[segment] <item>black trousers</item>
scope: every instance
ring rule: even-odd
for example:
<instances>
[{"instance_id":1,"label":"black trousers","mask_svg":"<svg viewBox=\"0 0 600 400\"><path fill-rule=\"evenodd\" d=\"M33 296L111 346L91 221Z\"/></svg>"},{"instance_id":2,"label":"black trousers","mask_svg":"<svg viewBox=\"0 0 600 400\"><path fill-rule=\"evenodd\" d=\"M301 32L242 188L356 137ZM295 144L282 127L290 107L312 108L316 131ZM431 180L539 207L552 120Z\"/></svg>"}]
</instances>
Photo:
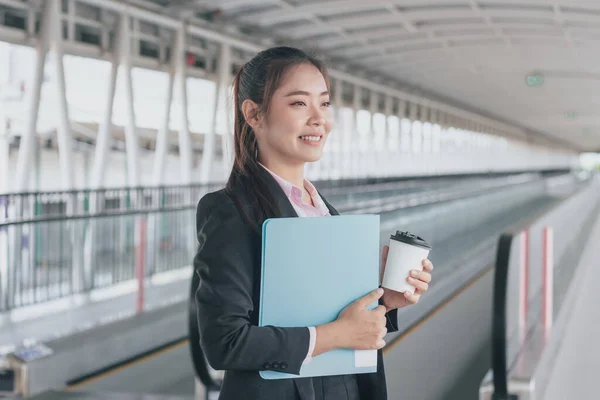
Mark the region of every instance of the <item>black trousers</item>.
<instances>
[{"instance_id":1,"label":"black trousers","mask_svg":"<svg viewBox=\"0 0 600 400\"><path fill-rule=\"evenodd\" d=\"M359 391L356 376L354 375L341 375L337 376L316 377L312 378L315 395L316 400L360 400Z\"/></svg>"}]
</instances>

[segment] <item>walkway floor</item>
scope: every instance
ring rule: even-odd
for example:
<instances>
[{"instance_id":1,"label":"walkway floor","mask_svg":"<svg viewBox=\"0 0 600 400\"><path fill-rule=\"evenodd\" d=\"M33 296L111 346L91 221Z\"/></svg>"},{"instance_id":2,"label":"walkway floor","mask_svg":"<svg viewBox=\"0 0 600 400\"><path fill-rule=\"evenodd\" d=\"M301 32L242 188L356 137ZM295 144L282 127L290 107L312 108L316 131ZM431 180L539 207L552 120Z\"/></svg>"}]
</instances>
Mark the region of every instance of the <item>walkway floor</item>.
<instances>
[{"instance_id":1,"label":"walkway floor","mask_svg":"<svg viewBox=\"0 0 600 400\"><path fill-rule=\"evenodd\" d=\"M600 241L600 218L598 218L582 256L580 266L585 266L586 270L580 275L575 275L577 280L571 283L579 286L577 297L573 305L572 314L563 334L562 345L555 359L555 365L548 381L548 386L545 392L545 400L561 400L568 399L589 400L598 399L598 380L600 369L600 313L597 308L600 303L600 254L597 246Z\"/></svg>"}]
</instances>

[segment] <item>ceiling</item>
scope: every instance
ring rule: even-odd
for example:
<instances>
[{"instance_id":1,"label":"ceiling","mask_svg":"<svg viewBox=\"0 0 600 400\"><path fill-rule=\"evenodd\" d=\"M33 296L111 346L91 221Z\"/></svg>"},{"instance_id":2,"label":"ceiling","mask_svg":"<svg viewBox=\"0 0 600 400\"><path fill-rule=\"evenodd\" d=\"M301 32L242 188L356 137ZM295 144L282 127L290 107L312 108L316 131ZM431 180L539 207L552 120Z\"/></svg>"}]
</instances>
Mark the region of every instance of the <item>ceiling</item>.
<instances>
[{"instance_id":1,"label":"ceiling","mask_svg":"<svg viewBox=\"0 0 600 400\"><path fill-rule=\"evenodd\" d=\"M239 27L247 34L259 37L271 36L283 43L288 42L319 50L339 65L355 66L394 79L411 87L464 106L572 144L584 151L600 151L600 0L594 0L271 0L151 0L169 14L181 17L206 19L213 23ZM534 87L527 84L527 75L534 75Z\"/></svg>"}]
</instances>

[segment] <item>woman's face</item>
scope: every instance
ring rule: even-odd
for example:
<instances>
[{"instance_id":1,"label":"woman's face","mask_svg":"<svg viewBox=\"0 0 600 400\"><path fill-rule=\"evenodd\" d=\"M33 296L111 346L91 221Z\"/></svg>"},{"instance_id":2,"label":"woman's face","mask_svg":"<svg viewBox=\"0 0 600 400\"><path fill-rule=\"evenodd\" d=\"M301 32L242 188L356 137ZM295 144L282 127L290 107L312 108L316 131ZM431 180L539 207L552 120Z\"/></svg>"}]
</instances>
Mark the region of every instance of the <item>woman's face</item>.
<instances>
[{"instance_id":1,"label":"woman's face","mask_svg":"<svg viewBox=\"0 0 600 400\"><path fill-rule=\"evenodd\" d=\"M305 63L291 68L285 74L278 89L274 92L268 115L262 118L255 130L257 136L259 149L259 159L263 162L268 161L268 163L281 162L288 164L292 162L302 163L318 161L322 155L324 145L331 130L333 119L329 101L329 95L326 83L322 74L314 65Z\"/></svg>"}]
</instances>

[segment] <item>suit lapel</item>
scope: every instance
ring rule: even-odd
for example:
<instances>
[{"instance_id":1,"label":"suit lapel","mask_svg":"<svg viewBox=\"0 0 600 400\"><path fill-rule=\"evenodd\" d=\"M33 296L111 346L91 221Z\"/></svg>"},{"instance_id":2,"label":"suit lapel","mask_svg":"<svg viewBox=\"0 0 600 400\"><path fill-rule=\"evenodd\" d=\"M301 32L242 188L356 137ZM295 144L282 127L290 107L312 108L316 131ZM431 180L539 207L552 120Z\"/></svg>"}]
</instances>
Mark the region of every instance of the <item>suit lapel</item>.
<instances>
[{"instance_id":1,"label":"suit lapel","mask_svg":"<svg viewBox=\"0 0 600 400\"><path fill-rule=\"evenodd\" d=\"M268 188L274 199L281 213L281 217L299 217L288 198L281 187L268 171L261 167L261 175L264 180L267 184Z\"/></svg>"},{"instance_id":2,"label":"suit lapel","mask_svg":"<svg viewBox=\"0 0 600 400\"><path fill-rule=\"evenodd\" d=\"M340 215L338 211L325 199L319 191L317 191L322 200L329 210L329 211L332 216L336 215Z\"/></svg>"}]
</instances>

